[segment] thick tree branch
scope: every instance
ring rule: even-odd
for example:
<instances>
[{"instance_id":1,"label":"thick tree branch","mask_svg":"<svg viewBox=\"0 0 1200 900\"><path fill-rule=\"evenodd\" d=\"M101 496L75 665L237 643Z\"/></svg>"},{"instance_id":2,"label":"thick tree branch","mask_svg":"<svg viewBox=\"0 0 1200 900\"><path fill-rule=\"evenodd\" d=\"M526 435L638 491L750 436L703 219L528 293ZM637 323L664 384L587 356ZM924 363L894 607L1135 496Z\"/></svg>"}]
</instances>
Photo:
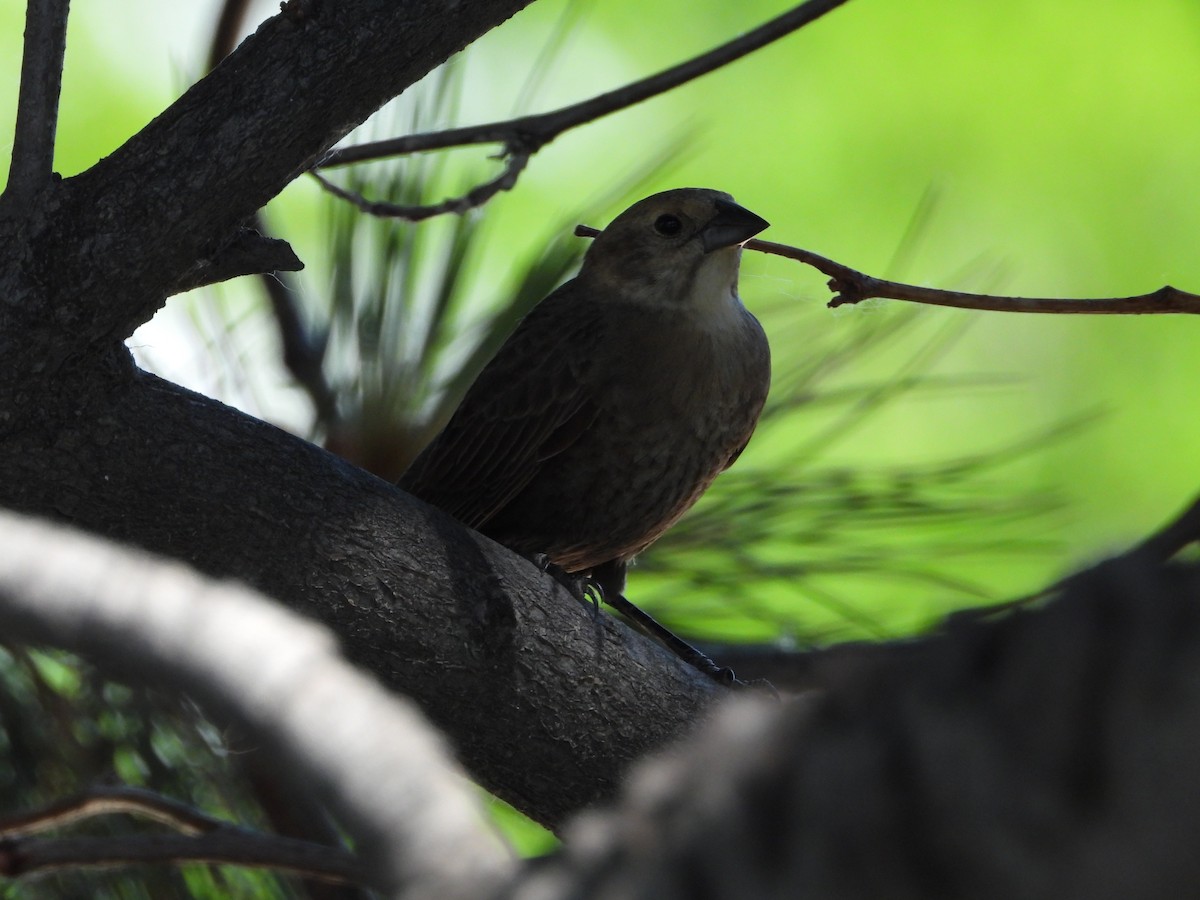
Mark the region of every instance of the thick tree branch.
<instances>
[{"instance_id":1,"label":"thick tree branch","mask_svg":"<svg viewBox=\"0 0 1200 900\"><path fill-rule=\"evenodd\" d=\"M94 398L88 415L56 429L52 442L37 428L9 436L0 455L4 505L61 518L90 530L190 562L206 573L241 579L293 608L322 619L347 641L347 652L390 686L413 697L455 744L460 760L487 787L552 828L569 813L611 793L630 761L678 737L698 721L720 689L655 644L605 615L596 617L534 566L389 485L300 439L151 376L141 376L129 387Z\"/></svg>"},{"instance_id":2,"label":"thick tree branch","mask_svg":"<svg viewBox=\"0 0 1200 900\"><path fill-rule=\"evenodd\" d=\"M28 0L18 103L9 178L0 206L15 214L49 184L52 174L62 73L65 50L69 0Z\"/></svg>"},{"instance_id":3,"label":"thick tree branch","mask_svg":"<svg viewBox=\"0 0 1200 900\"><path fill-rule=\"evenodd\" d=\"M328 632L237 585L209 583L177 563L168 563L24 518L0 516L0 544L9 550L0 562L0 616L5 634L76 651L116 674L189 692L220 716L242 723L293 777L294 784L316 792L350 828L377 881L389 886L421 884L420 897L459 896L508 873L509 856L488 832L476 800L439 739L406 700L392 696L340 659ZM459 863L449 870L443 863L449 856ZM176 842L172 847L202 846Z\"/></svg>"}]
</instances>

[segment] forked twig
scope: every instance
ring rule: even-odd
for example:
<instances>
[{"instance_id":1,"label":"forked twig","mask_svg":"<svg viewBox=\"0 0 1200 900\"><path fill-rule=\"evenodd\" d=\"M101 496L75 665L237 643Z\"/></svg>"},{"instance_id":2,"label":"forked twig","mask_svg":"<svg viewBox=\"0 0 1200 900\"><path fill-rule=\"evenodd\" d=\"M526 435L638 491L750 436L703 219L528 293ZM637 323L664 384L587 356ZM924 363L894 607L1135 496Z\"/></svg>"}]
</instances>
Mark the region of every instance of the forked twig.
<instances>
[{"instance_id":1,"label":"forked twig","mask_svg":"<svg viewBox=\"0 0 1200 900\"><path fill-rule=\"evenodd\" d=\"M511 189L533 154L567 131L671 90L741 58L793 32L843 4L847 0L809 0L762 25L714 49L648 77L581 102L546 113L489 123L360 144L333 150L313 167L327 168L419 152L488 143L504 145L497 157L507 160L506 168L497 178L476 187L464 195L429 206L405 207L373 202L334 186L318 175L321 185L369 214L417 221L447 212L460 213L484 203L500 191Z\"/></svg>"}]
</instances>

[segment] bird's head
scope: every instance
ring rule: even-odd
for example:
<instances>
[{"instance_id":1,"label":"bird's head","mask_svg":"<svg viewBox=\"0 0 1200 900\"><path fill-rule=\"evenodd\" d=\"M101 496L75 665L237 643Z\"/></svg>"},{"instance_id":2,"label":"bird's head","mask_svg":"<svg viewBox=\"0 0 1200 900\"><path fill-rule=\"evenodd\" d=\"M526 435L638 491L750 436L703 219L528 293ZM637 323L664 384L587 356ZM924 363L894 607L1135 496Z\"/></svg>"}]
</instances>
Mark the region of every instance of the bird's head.
<instances>
[{"instance_id":1,"label":"bird's head","mask_svg":"<svg viewBox=\"0 0 1200 900\"><path fill-rule=\"evenodd\" d=\"M641 200L620 214L595 240L586 255L580 275L600 289L618 293L622 298L657 306L724 304L735 296L741 244L768 226L766 220L736 204L729 194L709 189L685 188L662 192Z\"/></svg>"}]
</instances>

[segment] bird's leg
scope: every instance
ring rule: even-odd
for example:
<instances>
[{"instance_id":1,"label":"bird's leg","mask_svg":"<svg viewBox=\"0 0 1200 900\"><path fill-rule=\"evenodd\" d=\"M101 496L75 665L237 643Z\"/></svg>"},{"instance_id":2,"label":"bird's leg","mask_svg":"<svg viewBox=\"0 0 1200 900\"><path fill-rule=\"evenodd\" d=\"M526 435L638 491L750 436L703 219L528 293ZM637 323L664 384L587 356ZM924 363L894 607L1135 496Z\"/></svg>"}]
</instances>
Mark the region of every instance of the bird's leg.
<instances>
[{"instance_id":1,"label":"bird's leg","mask_svg":"<svg viewBox=\"0 0 1200 900\"><path fill-rule=\"evenodd\" d=\"M641 630L656 639L686 663L724 686L742 687L748 684L737 679L732 669L720 666L700 650L679 637L629 600L622 593L605 593L603 598L606 603L615 609L637 626Z\"/></svg>"},{"instance_id":2,"label":"bird's leg","mask_svg":"<svg viewBox=\"0 0 1200 900\"><path fill-rule=\"evenodd\" d=\"M591 603L594 615L599 615L599 602L603 601L616 610L640 631L660 643L689 665L726 687L751 687L755 684L739 680L731 668L720 666L700 650L682 639L627 599L623 593L627 566L626 562L614 560L596 567L590 573L571 573L551 561L546 553L535 553L527 556L542 572L550 575L582 603Z\"/></svg>"},{"instance_id":3,"label":"bird's leg","mask_svg":"<svg viewBox=\"0 0 1200 900\"><path fill-rule=\"evenodd\" d=\"M602 599L644 633L660 642L686 663L725 686L745 686L730 668L717 665L713 660L697 648L686 642L626 598L623 593L629 562L621 560L612 560L594 568L591 573L594 583L600 590Z\"/></svg>"}]
</instances>

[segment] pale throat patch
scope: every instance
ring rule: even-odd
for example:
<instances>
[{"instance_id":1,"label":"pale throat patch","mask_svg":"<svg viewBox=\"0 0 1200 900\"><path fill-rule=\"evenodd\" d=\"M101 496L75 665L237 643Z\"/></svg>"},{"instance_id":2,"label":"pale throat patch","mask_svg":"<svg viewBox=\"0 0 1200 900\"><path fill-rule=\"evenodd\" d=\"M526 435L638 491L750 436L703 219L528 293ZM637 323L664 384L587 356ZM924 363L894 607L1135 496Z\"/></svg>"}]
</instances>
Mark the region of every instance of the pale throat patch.
<instances>
[{"instance_id":1,"label":"pale throat patch","mask_svg":"<svg viewBox=\"0 0 1200 900\"><path fill-rule=\"evenodd\" d=\"M740 245L713 251L703 258L693 283L689 317L694 324L712 328L723 328L733 320L740 320L742 316L742 305L736 291L736 285L741 252Z\"/></svg>"}]
</instances>

